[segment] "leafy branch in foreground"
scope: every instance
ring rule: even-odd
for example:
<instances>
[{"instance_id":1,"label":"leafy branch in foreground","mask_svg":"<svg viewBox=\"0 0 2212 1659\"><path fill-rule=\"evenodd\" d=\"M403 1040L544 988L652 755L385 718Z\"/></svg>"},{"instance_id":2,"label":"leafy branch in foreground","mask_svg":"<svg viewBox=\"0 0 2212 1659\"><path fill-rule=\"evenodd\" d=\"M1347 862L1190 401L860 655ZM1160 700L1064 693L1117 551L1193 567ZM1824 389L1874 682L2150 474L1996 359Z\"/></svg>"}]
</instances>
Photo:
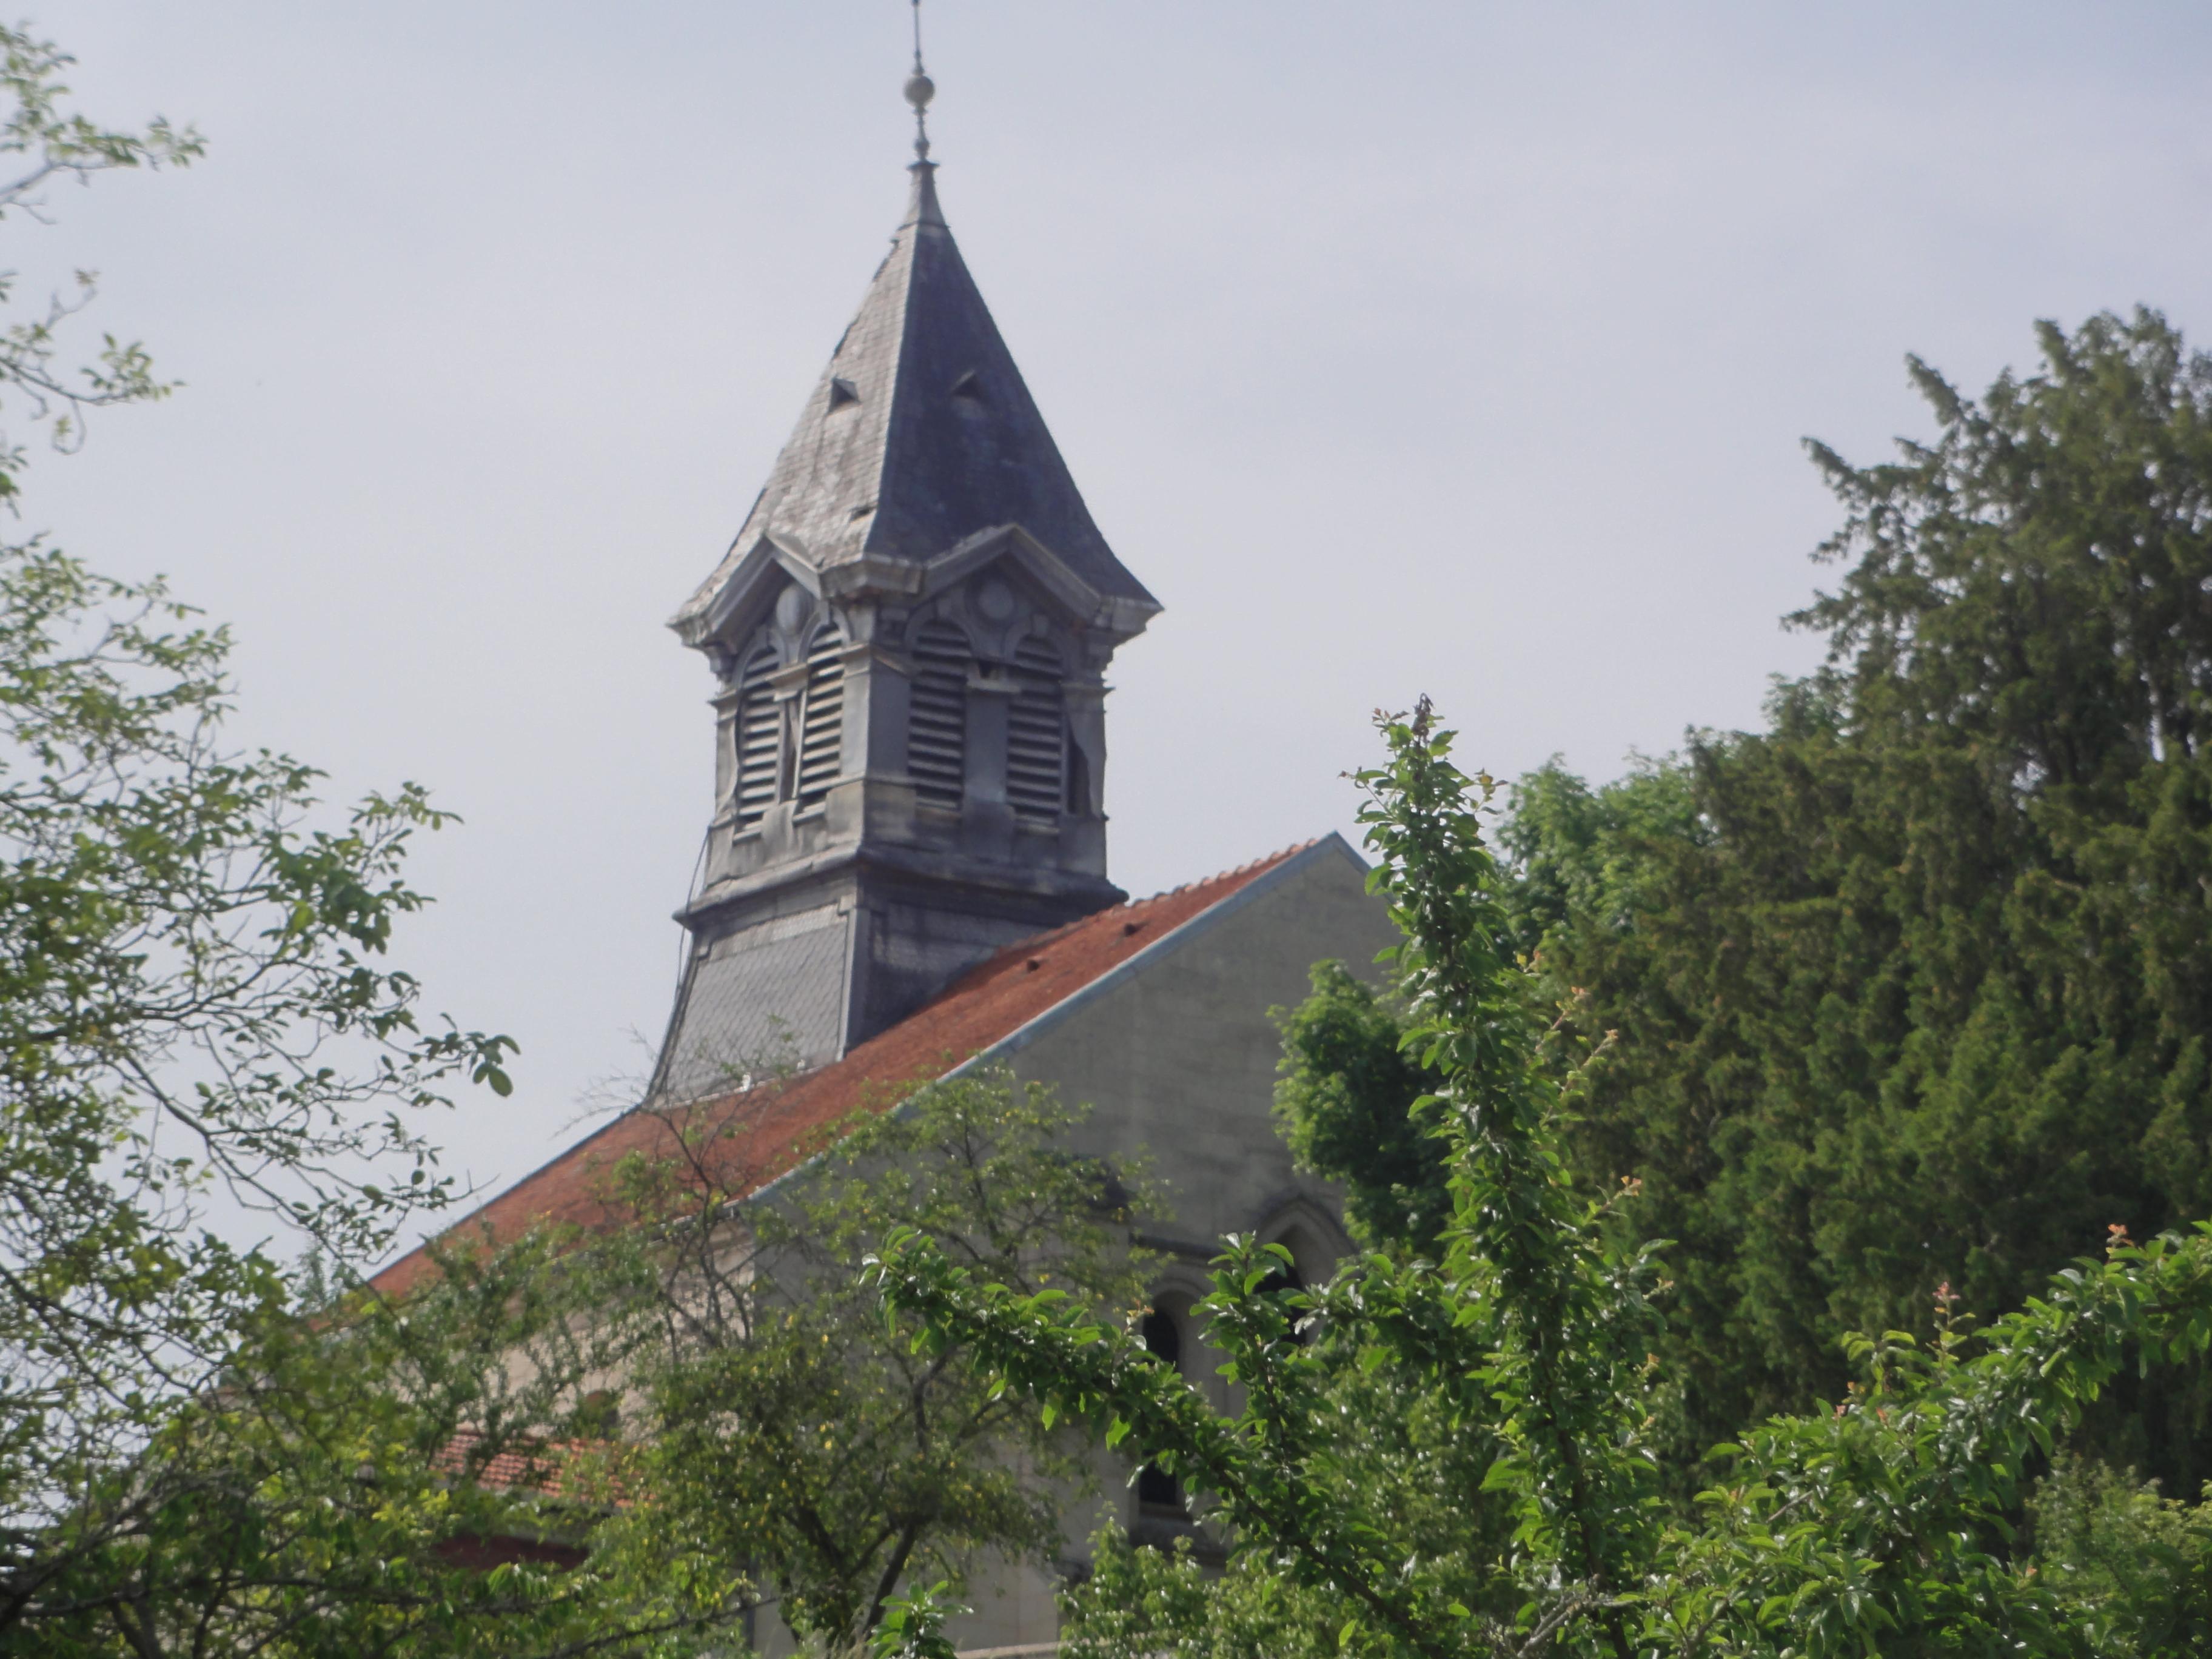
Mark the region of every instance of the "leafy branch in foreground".
<instances>
[{"instance_id":1,"label":"leafy branch in foreground","mask_svg":"<svg viewBox=\"0 0 2212 1659\"><path fill-rule=\"evenodd\" d=\"M320 775L289 757L225 745L229 641L154 581L111 580L36 537L0 549L0 1652L374 1651L378 1640L337 1647L341 1602L368 1617L396 1606L408 1571L423 1566L422 1607L457 1606L434 1555L473 1501L465 1476L404 1459L481 1414L501 1358L460 1341L433 1364L369 1307L335 1325L313 1322L289 1258L309 1251L341 1295L404 1225L452 1195L416 1121L465 1080L506 1092L507 1040L424 1017L416 979L386 959L397 922L428 902L404 878L412 838L449 820L412 784L332 813L317 799ZM191 161L201 143L189 129L108 130L64 107L66 55L20 29L0 28L0 88L14 106L1 128L0 216L46 222L40 190L56 179ZM74 373L62 369L59 325L91 295L81 273L76 295L0 328L0 405L72 448L86 409L163 396L143 349L110 339ZM0 499L15 504L25 452L0 438ZM484 1305L473 1332L503 1328Z\"/></svg>"},{"instance_id":2,"label":"leafy branch in foreground","mask_svg":"<svg viewBox=\"0 0 2212 1659\"><path fill-rule=\"evenodd\" d=\"M350 1584L364 1607L388 1597L366 1564L286 1530L301 1517L345 1516L356 1492L346 1458L316 1438L376 1432L382 1409L360 1392L360 1368L397 1359L374 1342L285 1334L302 1317L298 1285L279 1258L311 1249L343 1287L412 1218L445 1204L453 1188L413 1120L471 1079L505 1093L507 1040L423 1018L415 978L383 960L396 922L426 902L403 878L411 837L447 821L413 786L326 818L313 799L318 774L289 757L223 748L226 635L198 626L158 585L126 586L38 545L0 550L0 1650L53 1651L95 1611L112 1640L128 1622L136 1652L163 1652L183 1601L234 1615L275 1594L256 1575L281 1575L293 1600L324 1606ZM415 1510L389 1492L362 1515L428 1516L452 1505L423 1492ZM207 1518L220 1513L238 1559L212 1563ZM420 1401L398 1413L407 1424L429 1422Z\"/></svg>"},{"instance_id":3,"label":"leafy branch in foreground","mask_svg":"<svg viewBox=\"0 0 2212 1659\"><path fill-rule=\"evenodd\" d=\"M204 153L204 143L195 131L155 118L140 132L107 128L61 105L70 90L58 77L75 59L22 28L0 25L0 90L14 101L14 111L0 131L0 158L23 158L11 178L0 170L0 220L13 211L47 223L40 189L58 178L88 182L94 174L112 170L187 166ZM67 375L56 368L61 325L95 297L95 274L75 271L70 293L53 295L40 312L0 328L0 384L33 424L46 423L53 447L68 452L82 441L83 415L92 408L159 398L172 388L155 377L151 358L141 344L106 337L95 361ZM27 455L20 447L0 438L0 501L14 502ZM0 304L12 298L16 273L0 270Z\"/></svg>"},{"instance_id":4,"label":"leafy branch in foreground","mask_svg":"<svg viewBox=\"0 0 2212 1659\"><path fill-rule=\"evenodd\" d=\"M0 1655L56 1659L158 1659L166 1655L259 1654L276 1659L351 1659L354 1655L556 1656L646 1650L649 1640L692 1623L684 1585L669 1574L651 1606L612 1605L607 1588L623 1564L590 1547L606 1513L599 1448L576 1435L574 1403L620 1352L544 1291L566 1242L547 1235L495 1252L439 1251L443 1273L400 1306L356 1294L311 1321L282 1303L232 1328L232 1364L217 1388L172 1405L135 1457L93 1457L72 1473L75 1504L38 1535L36 1560L9 1576L0 1607Z\"/></svg>"},{"instance_id":5,"label":"leafy branch in foreground","mask_svg":"<svg viewBox=\"0 0 2212 1659\"><path fill-rule=\"evenodd\" d=\"M1162 1210L1141 1167L1068 1154L1085 1115L1042 1086L989 1071L933 1082L792 1140L779 1080L714 1102L664 1110L665 1139L615 1168L609 1197L629 1223L598 1255L638 1291L599 1299L613 1319L642 1325L627 1372L625 1486L635 1500L601 1536L636 1564L635 1597L649 1601L676 1562L701 1578L750 1584L802 1642L835 1652L856 1653L895 1616L908 1635L921 1631L894 1598L902 1583L942 1581L958 1593L981 1552L1046 1565L1060 1553L1062 1505L1090 1473L1079 1447L1030 1404L997 1389L957 1344L917 1352L909 1321L888 1330L878 1303L856 1283L854 1267L895 1231L913 1231L986 1278L1122 1310L1139 1302L1149 1257L1127 1247L1129 1214Z\"/></svg>"},{"instance_id":6,"label":"leafy branch in foreground","mask_svg":"<svg viewBox=\"0 0 2212 1659\"><path fill-rule=\"evenodd\" d=\"M283 756L231 754L219 745L227 636L197 627L158 585L135 587L95 576L64 554L34 547L0 550L0 1423L21 1461L0 1470L10 1508L40 1505L51 1457L128 1445L179 1395L204 1390L227 1364L232 1325L283 1293L268 1262L210 1223L210 1200L344 1263L372 1258L406 1217L445 1201L450 1186L406 1116L442 1102L445 1086L471 1077L503 1091L506 1040L423 1022L412 976L380 963L395 921L425 902L400 873L411 836L447 821L416 787L369 799L331 828L314 822L313 770Z\"/></svg>"},{"instance_id":7,"label":"leafy branch in foreground","mask_svg":"<svg viewBox=\"0 0 2212 1659\"><path fill-rule=\"evenodd\" d=\"M2212 1231L2135 1244L2117 1233L2106 1259L2063 1273L2045 1295L1978 1334L1947 1312L1931 1344L1894 1332L1862 1340L1854 1354L1864 1378L1832 1413L1767 1419L1717 1452L1728 1479L1676 1512L1662 1504L1647 1438L1671 1386L1650 1355L1656 1263L1613 1249L1602 1212L1575 1197L1559 1148L1581 1071L1541 1052L1570 1031L1533 1023L1478 805L1488 784L1460 773L1425 704L1412 718L1383 720L1389 764L1362 775L1376 880L1406 937L1396 963L1413 1024L1407 1042L1433 1077L1454 1210L1435 1258L1376 1251L1354 1259L1325 1287L1285 1290L1267 1251L1232 1239L1202 1308L1243 1400L1226 1416L1149 1357L1131 1334L1058 1297L988 1282L917 1234L888 1240L870 1272L890 1305L927 1321L923 1345L966 1344L1002 1381L1174 1473L1207 1500L1234 1553L1227 1576L1206 1582L1189 1559L1106 1550L1099 1595L1073 1591L1070 1643L1085 1659L1220 1651L1610 1656L2076 1653L2106 1652L2066 1574L2041 1571L2014 1532L2029 1471L2121 1368L2201 1354L2212 1334Z\"/></svg>"}]
</instances>

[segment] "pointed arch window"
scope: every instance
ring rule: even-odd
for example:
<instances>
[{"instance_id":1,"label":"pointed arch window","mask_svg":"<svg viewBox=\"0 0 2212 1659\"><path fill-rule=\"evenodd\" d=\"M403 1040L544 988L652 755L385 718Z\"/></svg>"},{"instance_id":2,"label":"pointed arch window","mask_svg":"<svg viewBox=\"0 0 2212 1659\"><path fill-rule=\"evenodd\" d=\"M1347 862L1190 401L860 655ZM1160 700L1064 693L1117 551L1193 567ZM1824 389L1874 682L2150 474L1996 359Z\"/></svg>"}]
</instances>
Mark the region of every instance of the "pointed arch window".
<instances>
[{"instance_id":1,"label":"pointed arch window","mask_svg":"<svg viewBox=\"0 0 2212 1659\"><path fill-rule=\"evenodd\" d=\"M812 635L806 655L807 673L800 715L797 763L796 799L800 809L821 803L842 772L843 638L835 623L826 623Z\"/></svg>"},{"instance_id":2,"label":"pointed arch window","mask_svg":"<svg viewBox=\"0 0 2212 1659\"><path fill-rule=\"evenodd\" d=\"M1067 743L1060 653L1049 640L1031 635L1017 644L1013 664L1016 691L1010 708L1007 742L1007 798L1019 820L1042 826L1057 826L1065 802Z\"/></svg>"},{"instance_id":3,"label":"pointed arch window","mask_svg":"<svg viewBox=\"0 0 2212 1659\"><path fill-rule=\"evenodd\" d=\"M736 752L735 805L738 825L745 828L758 823L778 796L781 716L770 678L779 664L775 643L763 638L745 657L740 672L738 702L732 737Z\"/></svg>"},{"instance_id":4,"label":"pointed arch window","mask_svg":"<svg viewBox=\"0 0 2212 1659\"><path fill-rule=\"evenodd\" d=\"M941 619L929 622L915 631L911 651L915 665L910 691L908 735L908 770L922 804L957 810L964 793L968 681L973 656L965 636L957 624Z\"/></svg>"},{"instance_id":5,"label":"pointed arch window","mask_svg":"<svg viewBox=\"0 0 2212 1659\"><path fill-rule=\"evenodd\" d=\"M1139 1467L1135 1482L1139 1513L1184 1517L1188 1512L1183 1490L1177 1476L1150 1462ZM1140 1337L1146 1350L1155 1360L1178 1373L1182 1370L1182 1335L1180 1321L1167 1307L1157 1304L1145 1313L1140 1324Z\"/></svg>"}]
</instances>

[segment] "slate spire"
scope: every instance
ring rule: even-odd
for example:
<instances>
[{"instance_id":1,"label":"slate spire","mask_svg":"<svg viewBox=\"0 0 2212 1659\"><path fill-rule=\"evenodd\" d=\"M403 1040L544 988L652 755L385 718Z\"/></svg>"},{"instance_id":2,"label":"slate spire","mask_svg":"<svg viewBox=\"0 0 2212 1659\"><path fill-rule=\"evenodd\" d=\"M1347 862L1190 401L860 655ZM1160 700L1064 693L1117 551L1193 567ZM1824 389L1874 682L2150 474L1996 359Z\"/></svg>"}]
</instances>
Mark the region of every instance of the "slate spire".
<instances>
[{"instance_id":1,"label":"slate spire","mask_svg":"<svg viewBox=\"0 0 2212 1659\"><path fill-rule=\"evenodd\" d=\"M933 161L912 162L908 204L883 260L726 556L672 621L689 641L699 642L739 566L763 538L818 572L869 558L923 563L984 532L1018 525L1138 627L1159 605L1115 556L1096 525L957 246L938 198Z\"/></svg>"}]
</instances>

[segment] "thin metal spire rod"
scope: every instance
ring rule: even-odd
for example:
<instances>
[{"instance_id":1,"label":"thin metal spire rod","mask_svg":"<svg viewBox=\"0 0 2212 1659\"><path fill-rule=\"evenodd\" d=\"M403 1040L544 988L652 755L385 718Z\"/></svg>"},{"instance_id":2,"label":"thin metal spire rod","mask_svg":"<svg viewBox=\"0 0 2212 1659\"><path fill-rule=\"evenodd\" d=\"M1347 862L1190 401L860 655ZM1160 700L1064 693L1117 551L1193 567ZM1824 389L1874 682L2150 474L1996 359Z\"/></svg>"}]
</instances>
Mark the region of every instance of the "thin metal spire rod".
<instances>
[{"instance_id":1,"label":"thin metal spire rod","mask_svg":"<svg viewBox=\"0 0 2212 1659\"><path fill-rule=\"evenodd\" d=\"M904 88L905 98L914 108L916 122L915 149L918 164L927 165L930 147L926 125L926 110L934 93L934 85L924 70L921 31L921 0L912 0L914 44L914 70Z\"/></svg>"}]
</instances>

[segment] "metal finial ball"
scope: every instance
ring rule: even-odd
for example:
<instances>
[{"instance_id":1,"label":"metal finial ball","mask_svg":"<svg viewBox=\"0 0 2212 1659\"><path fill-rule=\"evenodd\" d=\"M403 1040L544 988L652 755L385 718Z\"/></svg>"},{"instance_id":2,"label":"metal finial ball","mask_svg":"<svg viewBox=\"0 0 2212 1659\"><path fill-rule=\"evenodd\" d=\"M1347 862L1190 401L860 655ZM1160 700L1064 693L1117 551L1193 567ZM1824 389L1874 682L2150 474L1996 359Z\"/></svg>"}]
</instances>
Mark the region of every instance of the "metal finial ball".
<instances>
[{"instance_id":1,"label":"metal finial ball","mask_svg":"<svg viewBox=\"0 0 2212 1659\"><path fill-rule=\"evenodd\" d=\"M932 100L935 92L934 83L926 74L917 71L908 78L904 86L905 100L919 112L926 108Z\"/></svg>"}]
</instances>

